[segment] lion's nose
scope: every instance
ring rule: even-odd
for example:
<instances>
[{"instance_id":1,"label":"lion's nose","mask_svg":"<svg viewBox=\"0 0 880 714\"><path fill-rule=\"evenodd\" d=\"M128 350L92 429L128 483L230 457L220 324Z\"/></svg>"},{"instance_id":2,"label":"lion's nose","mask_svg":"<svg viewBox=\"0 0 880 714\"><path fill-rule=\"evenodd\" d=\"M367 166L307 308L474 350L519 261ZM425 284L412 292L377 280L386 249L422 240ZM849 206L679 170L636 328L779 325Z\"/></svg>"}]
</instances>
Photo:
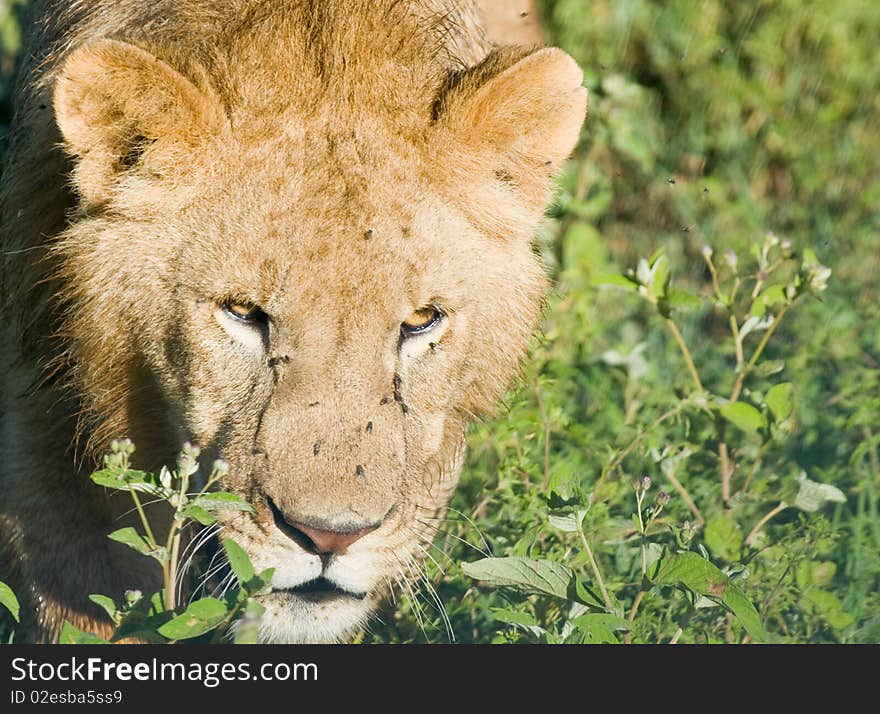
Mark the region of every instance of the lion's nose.
<instances>
[{"instance_id":1,"label":"lion's nose","mask_svg":"<svg viewBox=\"0 0 880 714\"><path fill-rule=\"evenodd\" d=\"M345 529L335 528L312 518L308 523L303 522L304 519L287 515L271 499L267 499L277 527L290 538L299 544L303 548L319 555L326 556L342 553L355 542L379 528L381 523L371 524L363 526L354 525Z\"/></svg>"},{"instance_id":2,"label":"lion's nose","mask_svg":"<svg viewBox=\"0 0 880 714\"><path fill-rule=\"evenodd\" d=\"M301 532L313 545L318 554L334 554L343 552L354 543L378 528L378 526L371 526L355 531L344 532L315 528L299 523L292 523L291 526Z\"/></svg>"}]
</instances>

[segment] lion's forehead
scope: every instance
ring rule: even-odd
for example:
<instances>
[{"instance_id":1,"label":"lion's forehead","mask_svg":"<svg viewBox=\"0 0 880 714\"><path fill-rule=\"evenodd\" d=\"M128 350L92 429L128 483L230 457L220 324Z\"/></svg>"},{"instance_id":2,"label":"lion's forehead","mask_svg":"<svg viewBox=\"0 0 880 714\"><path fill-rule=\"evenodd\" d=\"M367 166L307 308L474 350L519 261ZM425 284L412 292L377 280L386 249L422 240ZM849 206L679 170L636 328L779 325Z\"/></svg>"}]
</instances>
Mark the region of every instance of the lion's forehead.
<instances>
[{"instance_id":1,"label":"lion's forehead","mask_svg":"<svg viewBox=\"0 0 880 714\"><path fill-rule=\"evenodd\" d=\"M190 220L193 234L183 239L182 256L208 268L200 274L216 283L215 290L250 292L264 304L284 300L304 307L329 302L365 307L375 302L397 312L405 302L415 307L438 296L461 302L475 287L471 274L481 263L476 244L482 239L460 213L414 171L400 166L382 166L364 183L360 169L319 154L313 158L261 172L260 177L238 182L233 178L196 207Z\"/></svg>"}]
</instances>

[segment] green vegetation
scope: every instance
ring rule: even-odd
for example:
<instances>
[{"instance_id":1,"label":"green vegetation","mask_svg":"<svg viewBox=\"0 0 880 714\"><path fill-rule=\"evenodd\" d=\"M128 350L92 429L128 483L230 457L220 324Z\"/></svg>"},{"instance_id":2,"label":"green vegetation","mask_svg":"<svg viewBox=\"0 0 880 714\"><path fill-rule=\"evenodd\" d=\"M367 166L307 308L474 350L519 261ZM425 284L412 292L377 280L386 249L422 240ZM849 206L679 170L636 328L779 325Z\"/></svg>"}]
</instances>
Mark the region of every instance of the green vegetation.
<instances>
[{"instance_id":1,"label":"green vegetation","mask_svg":"<svg viewBox=\"0 0 880 714\"><path fill-rule=\"evenodd\" d=\"M586 67L592 113L539 246L558 284L522 381L497 419L474 428L471 456L452 510L427 561L425 587L413 597L402 595L360 639L365 642L723 642L880 642L880 295L876 276L880 270L880 84L875 57L880 41L880 4L770 0L748 3L641 0L545 0L542 12L551 37ZM18 48L17 11L22 2L0 4L0 93L8 101L10 58ZM244 610L253 588L222 605ZM0 585L0 604L16 606Z\"/></svg>"},{"instance_id":2,"label":"green vegetation","mask_svg":"<svg viewBox=\"0 0 880 714\"><path fill-rule=\"evenodd\" d=\"M0 0L0 136L3 140L0 144L0 161L5 155L5 139L11 119L11 96L13 88L16 61L21 50L22 39L22 19L23 11L27 4L27 0Z\"/></svg>"},{"instance_id":3,"label":"green vegetation","mask_svg":"<svg viewBox=\"0 0 880 714\"><path fill-rule=\"evenodd\" d=\"M90 476L93 482L106 488L129 493L140 521L140 529L126 527L111 533L108 537L158 561L163 571L163 588L157 593L148 594L127 590L124 604L102 594L90 594L90 599L104 610L115 625L112 642L129 638L152 643L173 643L186 640L218 642L232 641L237 644L253 644L259 640L259 619L265 610L255 598L267 592L273 569L257 574L244 550L231 539L222 539L223 565L217 568L190 569L198 549L219 532L215 514L222 511L253 511L252 507L237 496L214 489L228 473L228 466L222 461L215 462L210 474L199 484L199 449L188 444L184 446L174 472L164 467L157 476L132 469L129 462L135 447L129 440L113 441L103 469ZM162 502L169 505L173 514L167 534L157 534L145 512L145 506ZM108 642L93 633L84 632L65 622L60 638L61 644L100 644ZM181 553L186 527L196 524L204 529ZM180 596L181 589L191 594L185 607ZM213 595L205 595L210 580ZM140 493L151 499L143 504Z\"/></svg>"},{"instance_id":4,"label":"green vegetation","mask_svg":"<svg viewBox=\"0 0 880 714\"><path fill-rule=\"evenodd\" d=\"M756 639L743 616L688 574L671 587L651 567L671 555L703 554L755 605L771 642L880 642L880 517L876 492L880 484L880 298L875 277L880 269L880 102L874 55L880 39L880 5L772 0L749 3L627 0L545 0L542 11L552 39L586 67L592 113L541 246L557 281L539 342L518 390L497 420L477 427L464 479L427 571L458 642L546 641L733 642ZM433 598L408 603L373 633L377 641L447 641L448 633ZM643 283L659 250L665 257L658 270L673 272L673 299L602 287L631 268ZM487 572L486 554L527 559L534 570L550 566L566 583L549 594L518 561L515 587L497 587L505 578ZM780 297L799 271L828 288L791 307Z\"/></svg>"}]
</instances>

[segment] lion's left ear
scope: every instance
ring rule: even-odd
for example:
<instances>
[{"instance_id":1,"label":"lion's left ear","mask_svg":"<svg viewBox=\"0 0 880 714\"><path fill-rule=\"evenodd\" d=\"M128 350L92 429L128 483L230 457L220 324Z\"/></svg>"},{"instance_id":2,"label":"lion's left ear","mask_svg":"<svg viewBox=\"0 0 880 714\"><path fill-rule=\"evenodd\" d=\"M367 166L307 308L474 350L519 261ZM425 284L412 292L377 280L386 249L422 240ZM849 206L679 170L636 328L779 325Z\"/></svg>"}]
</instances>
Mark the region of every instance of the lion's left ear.
<instances>
[{"instance_id":1,"label":"lion's left ear","mask_svg":"<svg viewBox=\"0 0 880 714\"><path fill-rule=\"evenodd\" d=\"M434 108L436 124L443 134L442 141L452 150L469 154L498 178L517 188L528 202L542 210L552 189L553 177L577 144L587 107L587 91L583 84L583 73L574 60L562 50L551 48L533 50L511 47L496 50L477 66L453 76Z\"/></svg>"},{"instance_id":2,"label":"lion's left ear","mask_svg":"<svg viewBox=\"0 0 880 714\"><path fill-rule=\"evenodd\" d=\"M73 176L75 184L85 203L99 203L105 200L113 185L124 172L143 165L154 175L162 175L166 169L187 164L186 155L194 150L210 135L218 131L225 121L225 113L216 98L201 90L171 66L143 49L124 42L103 40L74 51L64 63L57 78L54 93L54 108L66 149L76 160Z\"/></svg>"}]
</instances>

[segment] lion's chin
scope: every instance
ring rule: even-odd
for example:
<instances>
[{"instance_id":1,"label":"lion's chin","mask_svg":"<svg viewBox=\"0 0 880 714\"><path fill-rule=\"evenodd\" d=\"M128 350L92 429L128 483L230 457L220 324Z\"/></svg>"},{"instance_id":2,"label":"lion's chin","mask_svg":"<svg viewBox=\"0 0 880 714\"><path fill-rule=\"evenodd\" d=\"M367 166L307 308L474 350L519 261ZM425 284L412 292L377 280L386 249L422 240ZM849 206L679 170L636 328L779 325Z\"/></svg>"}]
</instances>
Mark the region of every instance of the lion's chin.
<instances>
[{"instance_id":1,"label":"lion's chin","mask_svg":"<svg viewBox=\"0 0 880 714\"><path fill-rule=\"evenodd\" d=\"M258 599L265 609L260 626L260 638L263 643L272 644L338 644L350 641L366 623L378 603L376 597L370 596L351 595L338 591L324 593L287 591L277 591Z\"/></svg>"}]
</instances>

